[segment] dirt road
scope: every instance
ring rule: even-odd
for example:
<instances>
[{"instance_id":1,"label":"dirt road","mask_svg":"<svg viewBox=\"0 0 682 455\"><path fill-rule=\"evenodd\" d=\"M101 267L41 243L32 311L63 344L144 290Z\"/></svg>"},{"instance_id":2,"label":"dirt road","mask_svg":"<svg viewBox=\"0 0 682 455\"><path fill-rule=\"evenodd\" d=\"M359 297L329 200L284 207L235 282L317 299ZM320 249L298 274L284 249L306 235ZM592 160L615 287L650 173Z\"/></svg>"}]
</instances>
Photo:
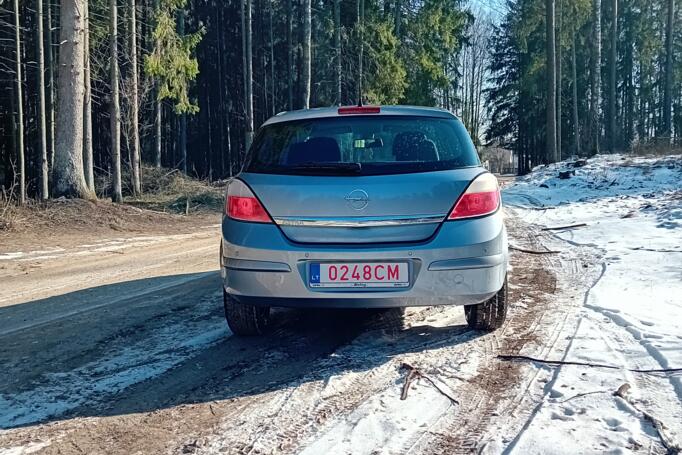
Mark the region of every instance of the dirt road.
<instances>
[{"instance_id":1,"label":"dirt road","mask_svg":"<svg viewBox=\"0 0 682 455\"><path fill-rule=\"evenodd\" d=\"M486 446L491 434L511 442L542 397L542 383L538 385L538 370L497 359L499 353L538 355L561 353L569 341L559 336L574 325L573 314L599 273L592 254L577 247L561 255L535 255L513 252L511 288L512 308L509 322L502 331L488 335L467 330L461 308L432 308L374 312L280 310L274 314L274 332L262 338L241 339L230 335L223 319L218 269L218 227L208 226L191 234L121 238L96 241L85 237L80 245L37 252L3 253L0 260L0 453L292 453L327 453L332 447L340 453L464 453ZM552 246L559 241L513 219L508 223L514 244L534 248ZM405 401L399 399L406 372L402 365L411 364L432 380L414 382Z\"/></svg>"}]
</instances>

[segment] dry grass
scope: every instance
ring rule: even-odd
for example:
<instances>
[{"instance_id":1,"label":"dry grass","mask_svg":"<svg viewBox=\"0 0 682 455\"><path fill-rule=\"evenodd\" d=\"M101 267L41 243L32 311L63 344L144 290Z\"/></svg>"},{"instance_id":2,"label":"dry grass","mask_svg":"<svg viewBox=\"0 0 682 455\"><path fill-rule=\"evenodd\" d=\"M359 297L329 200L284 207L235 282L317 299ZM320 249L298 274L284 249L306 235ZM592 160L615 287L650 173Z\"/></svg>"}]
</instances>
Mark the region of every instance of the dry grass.
<instances>
[{"instance_id":1,"label":"dry grass","mask_svg":"<svg viewBox=\"0 0 682 455\"><path fill-rule=\"evenodd\" d=\"M4 230L13 231L29 230L37 232L57 232L64 228L73 231L90 231L101 228L117 231L129 231L144 230L145 226L161 222L163 217L169 221L178 215L160 214L144 210L124 204L114 204L105 200L90 201L75 199L58 198L44 202L29 200L26 205L19 207L14 205L11 210L11 222Z\"/></svg>"},{"instance_id":2,"label":"dry grass","mask_svg":"<svg viewBox=\"0 0 682 455\"><path fill-rule=\"evenodd\" d=\"M0 232L13 232L29 230L37 232L63 228L77 231L81 230L104 229L119 231L143 231L151 226L166 223L171 224L183 221L187 217L181 215L210 215L222 212L224 201L225 182L210 183L189 178L174 170L143 167L142 172L142 196L136 198L131 195L130 188L124 183L124 204L114 204L109 201L107 191L102 191L98 195L102 199L93 201L60 198L42 202L30 200L22 207L17 206L15 198L8 194L0 193ZM110 188L109 183L106 178L98 177L97 188ZM124 175L124 182L128 181L128 176Z\"/></svg>"},{"instance_id":3,"label":"dry grass","mask_svg":"<svg viewBox=\"0 0 682 455\"><path fill-rule=\"evenodd\" d=\"M189 178L177 170L172 170L164 168L143 167L141 171L142 183L142 194L139 198L133 196L127 169L122 176L124 203L140 208L159 212L181 214L189 214L199 212L221 212L224 202L225 182L219 181L212 184L207 181ZM108 190L110 183L107 176L98 178L97 187L107 189L98 194L101 197L109 197Z\"/></svg>"},{"instance_id":4,"label":"dry grass","mask_svg":"<svg viewBox=\"0 0 682 455\"><path fill-rule=\"evenodd\" d=\"M671 143L669 138L654 138L643 142L636 142L631 145L630 151L633 155L640 156L657 156L678 155L682 154L682 143L677 143L675 142Z\"/></svg>"},{"instance_id":5,"label":"dry grass","mask_svg":"<svg viewBox=\"0 0 682 455\"><path fill-rule=\"evenodd\" d=\"M16 208L13 201L0 195L0 231L5 230L11 230L16 223Z\"/></svg>"},{"instance_id":6,"label":"dry grass","mask_svg":"<svg viewBox=\"0 0 682 455\"><path fill-rule=\"evenodd\" d=\"M7 189L3 186L0 187L0 231L12 229L16 223L15 221L16 215L15 216L16 206L16 191L18 187L17 182L16 172L14 172L14 183Z\"/></svg>"},{"instance_id":7,"label":"dry grass","mask_svg":"<svg viewBox=\"0 0 682 455\"><path fill-rule=\"evenodd\" d=\"M222 211L225 191L225 182L216 182L212 184L207 181L192 179L185 176L177 170L160 169L145 167L142 171L142 195L138 198L126 197L125 202L138 207L166 212L187 214L200 211L209 212Z\"/></svg>"}]
</instances>

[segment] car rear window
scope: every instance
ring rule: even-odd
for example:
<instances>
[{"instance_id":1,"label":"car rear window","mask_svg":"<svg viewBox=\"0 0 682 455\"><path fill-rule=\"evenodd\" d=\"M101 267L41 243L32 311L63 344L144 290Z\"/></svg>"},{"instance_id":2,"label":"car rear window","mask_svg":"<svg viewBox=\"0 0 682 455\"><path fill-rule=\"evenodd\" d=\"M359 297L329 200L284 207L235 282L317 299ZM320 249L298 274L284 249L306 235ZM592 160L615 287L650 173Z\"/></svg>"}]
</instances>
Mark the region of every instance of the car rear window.
<instances>
[{"instance_id":1,"label":"car rear window","mask_svg":"<svg viewBox=\"0 0 682 455\"><path fill-rule=\"evenodd\" d=\"M388 116L354 116L325 118L276 123L262 128L258 134L251 149L245 168L246 172L280 174L343 174L378 175L446 170L480 165L477 152L464 126L458 120L432 117Z\"/></svg>"}]
</instances>

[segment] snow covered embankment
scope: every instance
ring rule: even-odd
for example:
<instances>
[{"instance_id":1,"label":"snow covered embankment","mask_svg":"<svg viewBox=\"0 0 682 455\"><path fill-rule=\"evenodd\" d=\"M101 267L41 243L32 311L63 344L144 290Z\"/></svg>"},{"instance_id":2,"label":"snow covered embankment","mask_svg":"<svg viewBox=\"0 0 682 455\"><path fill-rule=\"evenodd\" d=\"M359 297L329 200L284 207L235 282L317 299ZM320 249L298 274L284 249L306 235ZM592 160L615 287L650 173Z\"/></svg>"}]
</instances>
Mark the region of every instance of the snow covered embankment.
<instances>
[{"instance_id":1,"label":"snow covered embankment","mask_svg":"<svg viewBox=\"0 0 682 455\"><path fill-rule=\"evenodd\" d=\"M573 225L585 225L580 227L551 230L569 248L573 245L591 246L602 261L603 275L586 297L579 325L572 342L566 360L619 366L624 370L614 370L564 365L557 374L555 384L572 384L577 392L572 398L550 393L510 448L520 453L575 453L576 445L587 451L613 450L620 453L679 445L682 441L682 374L644 374L630 372L626 369L665 369L682 367L682 157L644 158L612 155L596 157L578 165L566 162L539 168L527 176L518 179L504 190L504 201L522 220L552 228ZM612 394L625 382L630 386L626 399L617 398ZM652 421L651 416L663 423L657 427ZM559 179L559 173L569 174L569 178Z\"/></svg>"}]
</instances>

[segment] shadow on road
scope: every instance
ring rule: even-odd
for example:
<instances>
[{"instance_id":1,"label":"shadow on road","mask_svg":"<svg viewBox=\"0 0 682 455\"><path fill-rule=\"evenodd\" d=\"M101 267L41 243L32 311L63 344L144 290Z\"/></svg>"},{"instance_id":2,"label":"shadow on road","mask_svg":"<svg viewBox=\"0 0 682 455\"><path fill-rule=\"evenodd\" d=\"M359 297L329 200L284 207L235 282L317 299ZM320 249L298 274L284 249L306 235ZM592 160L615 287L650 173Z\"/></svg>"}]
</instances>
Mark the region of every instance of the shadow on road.
<instances>
[{"instance_id":1,"label":"shadow on road","mask_svg":"<svg viewBox=\"0 0 682 455\"><path fill-rule=\"evenodd\" d=\"M267 336L247 338L231 337L223 318L219 275L215 272L152 278L92 288L55 297L0 309L0 363L0 428L12 428L77 417L108 416L148 412L180 405L241 397L317 380L325 380L345 372L369 370L398 355L467 342L480 335L463 326L437 327L426 325L405 326L402 310L276 310L273 314L273 330ZM31 326L31 317L44 320Z\"/></svg>"}]
</instances>

